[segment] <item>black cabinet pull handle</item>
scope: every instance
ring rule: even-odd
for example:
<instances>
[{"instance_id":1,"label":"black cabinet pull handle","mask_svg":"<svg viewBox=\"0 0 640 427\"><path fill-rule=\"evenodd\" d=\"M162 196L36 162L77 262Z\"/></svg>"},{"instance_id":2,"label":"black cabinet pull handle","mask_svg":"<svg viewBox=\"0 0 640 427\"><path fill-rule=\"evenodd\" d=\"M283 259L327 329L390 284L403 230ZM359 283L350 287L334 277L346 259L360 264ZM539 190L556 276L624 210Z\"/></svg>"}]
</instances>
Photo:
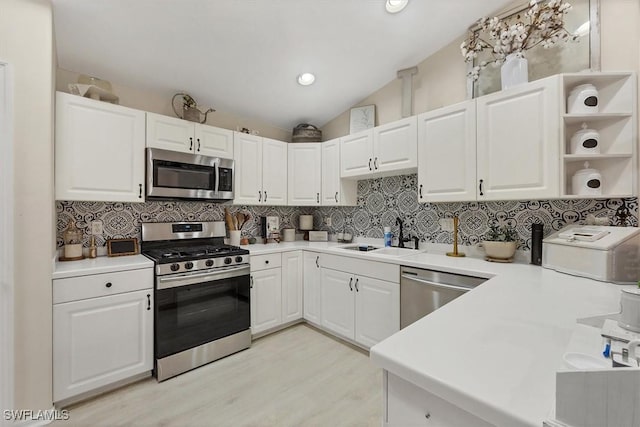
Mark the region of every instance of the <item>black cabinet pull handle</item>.
<instances>
[{"instance_id":1,"label":"black cabinet pull handle","mask_svg":"<svg viewBox=\"0 0 640 427\"><path fill-rule=\"evenodd\" d=\"M267 191L264 191L264 201L266 204L267 200Z\"/></svg>"},{"instance_id":2,"label":"black cabinet pull handle","mask_svg":"<svg viewBox=\"0 0 640 427\"><path fill-rule=\"evenodd\" d=\"M263 201L262 200L262 191L259 191L259 202Z\"/></svg>"},{"instance_id":3,"label":"black cabinet pull handle","mask_svg":"<svg viewBox=\"0 0 640 427\"><path fill-rule=\"evenodd\" d=\"M320 203L319 193L317 193L317 203Z\"/></svg>"},{"instance_id":4,"label":"black cabinet pull handle","mask_svg":"<svg viewBox=\"0 0 640 427\"><path fill-rule=\"evenodd\" d=\"M193 139L192 137L188 138L190 139L190 151L193 150Z\"/></svg>"},{"instance_id":5,"label":"black cabinet pull handle","mask_svg":"<svg viewBox=\"0 0 640 427\"><path fill-rule=\"evenodd\" d=\"M137 197L142 198L142 184L139 184L139 196Z\"/></svg>"},{"instance_id":6,"label":"black cabinet pull handle","mask_svg":"<svg viewBox=\"0 0 640 427\"><path fill-rule=\"evenodd\" d=\"M353 282L353 278L350 278L349 284L350 290L351 291L353 291L352 282Z\"/></svg>"},{"instance_id":7,"label":"black cabinet pull handle","mask_svg":"<svg viewBox=\"0 0 640 427\"><path fill-rule=\"evenodd\" d=\"M482 196L484 195L483 190L483 179L480 179L479 182L479 193L480 191L479 195Z\"/></svg>"},{"instance_id":8,"label":"black cabinet pull handle","mask_svg":"<svg viewBox=\"0 0 640 427\"><path fill-rule=\"evenodd\" d=\"M111 288L112 287L112 283L111 282L108 282L104 285L108 288Z\"/></svg>"},{"instance_id":9,"label":"black cabinet pull handle","mask_svg":"<svg viewBox=\"0 0 640 427\"><path fill-rule=\"evenodd\" d=\"M337 204L338 202L338 192L336 192L335 195L335 200Z\"/></svg>"},{"instance_id":10,"label":"black cabinet pull handle","mask_svg":"<svg viewBox=\"0 0 640 427\"><path fill-rule=\"evenodd\" d=\"M358 286L359 278L357 278L355 282L355 286L356 292L359 292Z\"/></svg>"},{"instance_id":11,"label":"black cabinet pull handle","mask_svg":"<svg viewBox=\"0 0 640 427\"><path fill-rule=\"evenodd\" d=\"M254 279L252 275L250 278L250 288L252 289L254 286Z\"/></svg>"},{"instance_id":12,"label":"black cabinet pull handle","mask_svg":"<svg viewBox=\"0 0 640 427\"><path fill-rule=\"evenodd\" d=\"M198 145L197 146L197 151L200 152L201 142L200 144L200 140L198 137L197 141Z\"/></svg>"},{"instance_id":13,"label":"black cabinet pull handle","mask_svg":"<svg viewBox=\"0 0 640 427\"><path fill-rule=\"evenodd\" d=\"M319 256L317 256L316 259L316 267L319 268L320 268L319 263Z\"/></svg>"},{"instance_id":14,"label":"black cabinet pull handle","mask_svg":"<svg viewBox=\"0 0 640 427\"><path fill-rule=\"evenodd\" d=\"M378 159L377 156L374 160L374 167L377 171L378 167L378 164L377 163Z\"/></svg>"},{"instance_id":15,"label":"black cabinet pull handle","mask_svg":"<svg viewBox=\"0 0 640 427\"><path fill-rule=\"evenodd\" d=\"M369 162L369 170L372 171L373 169L372 170L372 166L371 164L372 160L370 157Z\"/></svg>"},{"instance_id":16,"label":"black cabinet pull handle","mask_svg":"<svg viewBox=\"0 0 640 427\"><path fill-rule=\"evenodd\" d=\"M422 191L423 187L422 183L419 187L419 196L421 200L423 197Z\"/></svg>"},{"instance_id":17,"label":"black cabinet pull handle","mask_svg":"<svg viewBox=\"0 0 640 427\"><path fill-rule=\"evenodd\" d=\"M151 310L151 307L150 294L147 294L148 303L147 308L147 310Z\"/></svg>"}]
</instances>

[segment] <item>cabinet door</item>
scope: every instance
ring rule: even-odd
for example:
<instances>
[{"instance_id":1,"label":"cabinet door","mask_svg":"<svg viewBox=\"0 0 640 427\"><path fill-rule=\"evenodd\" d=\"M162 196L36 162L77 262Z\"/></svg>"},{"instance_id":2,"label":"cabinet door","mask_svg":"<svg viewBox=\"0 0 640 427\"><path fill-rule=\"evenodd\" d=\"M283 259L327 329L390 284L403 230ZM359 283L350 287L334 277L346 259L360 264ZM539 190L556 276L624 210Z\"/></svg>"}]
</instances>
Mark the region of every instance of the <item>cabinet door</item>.
<instances>
[{"instance_id":1,"label":"cabinet door","mask_svg":"<svg viewBox=\"0 0 640 427\"><path fill-rule=\"evenodd\" d=\"M238 132L234 132L234 155L235 165L234 172L235 176L234 191L234 204L248 204L253 205L261 203L263 199L262 194L262 138L257 136Z\"/></svg>"},{"instance_id":2,"label":"cabinet door","mask_svg":"<svg viewBox=\"0 0 640 427\"><path fill-rule=\"evenodd\" d=\"M303 259L304 289L303 295L304 309L303 313L304 319L317 325L321 325L321 281L320 254L311 252L304 251Z\"/></svg>"},{"instance_id":3,"label":"cabinet door","mask_svg":"<svg viewBox=\"0 0 640 427\"><path fill-rule=\"evenodd\" d=\"M400 330L400 305L399 284L361 276L356 276L354 287L356 291L356 319L355 340L367 347L371 347L396 332Z\"/></svg>"},{"instance_id":4,"label":"cabinet door","mask_svg":"<svg viewBox=\"0 0 640 427\"><path fill-rule=\"evenodd\" d=\"M55 402L149 371L153 368L153 289L149 289L110 296L82 300L53 305L53 393Z\"/></svg>"},{"instance_id":5,"label":"cabinet door","mask_svg":"<svg viewBox=\"0 0 640 427\"><path fill-rule=\"evenodd\" d=\"M342 179L340 175L340 138L322 143L322 173L321 204L324 206L345 206L357 204L357 181Z\"/></svg>"},{"instance_id":6,"label":"cabinet door","mask_svg":"<svg viewBox=\"0 0 640 427\"><path fill-rule=\"evenodd\" d=\"M554 76L511 89L477 98L477 160L478 200L524 200L559 197L559 158L560 154L559 107L562 103L559 98L559 78Z\"/></svg>"},{"instance_id":7,"label":"cabinet door","mask_svg":"<svg viewBox=\"0 0 640 427\"><path fill-rule=\"evenodd\" d=\"M281 324L282 322L282 315L281 268L274 268L251 273L251 325L252 333L256 334Z\"/></svg>"},{"instance_id":8,"label":"cabinet door","mask_svg":"<svg viewBox=\"0 0 640 427\"><path fill-rule=\"evenodd\" d=\"M381 173L392 172L396 173L409 172L415 172L417 167L417 120L415 115L407 118L374 128L374 160L373 165L375 173Z\"/></svg>"},{"instance_id":9,"label":"cabinet door","mask_svg":"<svg viewBox=\"0 0 640 427\"><path fill-rule=\"evenodd\" d=\"M320 206L321 180L321 143L301 143L299 144L288 144L288 205L295 206L311 205Z\"/></svg>"},{"instance_id":10,"label":"cabinet door","mask_svg":"<svg viewBox=\"0 0 640 427\"><path fill-rule=\"evenodd\" d=\"M58 92L56 97L55 182L56 200L143 202L145 166L145 113L141 111L74 95Z\"/></svg>"},{"instance_id":11,"label":"cabinet door","mask_svg":"<svg viewBox=\"0 0 640 427\"><path fill-rule=\"evenodd\" d=\"M234 142L233 137L233 131L197 123L195 125L195 135L194 152L198 154L229 159L233 159L233 146Z\"/></svg>"},{"instance_id":12,"label":"cabinet door","mask_svg":"<svg viewBox=\"0 0 640 427\"><path fill-rule=\"evenodd\" d=\"M341 138L341 178L369 176L373 171L373 129L369 129L352 135L346 136Z\"/></svg>"},{"instance_id":13,"label":"cabinet door","mask_svg":"<svg viewBox=\"0 0 640 427\"><path fill-rule=\"evenodd\" d=\"M263 196L262 200L264 204L271 205L287 205L288 164L287 161L288 157L287 148L288 144L284 142L266 138L263 138L263 173L262 182Z\"/></svg>"},{"instance_id":14,"label":"cabinet door","mask_svg":"<svg viewBox=\"0 0 640 427\"><path fill-rule=\"evenodd\" d=\"M418 202L435 202L468 201L476 200L476 114L475 101L471 100L459 104L418 115Z\"/></svg>"},{"instance_id":15,"label":"cabinet door","mask_svg":"<svg viewBox=\"0 0 640 427\"><path fill-rule=\"evenodd\" d=\"M303 258L302 251L282 253L282 322L285 323L303 318Z\"/></svg>"},{"instance_id":16,"label":"cabinet door","mask_svg":"<svg viewBox=\"0 0 640 427\"><path fill-rule=\"evenodd\" d=\"M152 113L146 113L146 143L147 147L151 147L175 151L187 152L191 152L195 149L194 132L194 123L192 122L173 117L166 116Z\"/></svg>"},{"instance_id":17,"label":"cabinet door","mask_svg":"<svg viewBox=\"0 0 640 427\"><path fill-rule=\"evenodd\" d=\"M323 327L345 337L353 340L355 335L355 290L353 287L354 278L351 274L339 271L321 268L321 315Z\"/></svg>"}]
</instances>

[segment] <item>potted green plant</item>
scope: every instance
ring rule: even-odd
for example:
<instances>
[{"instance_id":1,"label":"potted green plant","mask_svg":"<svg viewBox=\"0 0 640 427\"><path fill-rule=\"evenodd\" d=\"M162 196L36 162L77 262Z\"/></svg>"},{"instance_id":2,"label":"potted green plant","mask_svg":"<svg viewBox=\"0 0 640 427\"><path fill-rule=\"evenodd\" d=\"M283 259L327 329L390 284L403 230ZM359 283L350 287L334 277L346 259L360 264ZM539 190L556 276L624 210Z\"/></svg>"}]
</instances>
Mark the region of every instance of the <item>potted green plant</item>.
<instances>
[{"instance_id":1,"label":"potted green plant","mask_svg":"<svg viewBox=\"0 0 640 427\"><path fill-rule=\"evenodd\" d=\"M507 225L501 226L495 225L491 225L489 231L482 242L487 257L499 260L510 260L514 255L516 250L518 234L514 228Z\"/></svg>"}]
</instances>

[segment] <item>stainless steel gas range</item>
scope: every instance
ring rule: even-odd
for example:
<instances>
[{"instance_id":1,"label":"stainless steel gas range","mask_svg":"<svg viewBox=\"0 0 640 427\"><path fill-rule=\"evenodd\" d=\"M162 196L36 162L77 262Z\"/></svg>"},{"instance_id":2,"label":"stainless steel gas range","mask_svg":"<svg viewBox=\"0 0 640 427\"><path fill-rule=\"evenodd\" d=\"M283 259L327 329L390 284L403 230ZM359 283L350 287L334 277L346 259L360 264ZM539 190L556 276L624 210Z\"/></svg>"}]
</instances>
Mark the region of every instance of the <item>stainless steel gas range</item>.
<instances>
[{"instance_id":1,"label":"stainless steel gas range","mask_svg":"<svg viewBox=\"0 0 640 427\"><path fill-rule=\"evenodd\" d=\"M225 231L223 222L179 222L175 223L142 223L142 253L155 261L155 355L154 374L159 382L249 347L251 343L250 318L250 280L249 251L236 247L222 244Z\"/></svg>"}]
</instances>

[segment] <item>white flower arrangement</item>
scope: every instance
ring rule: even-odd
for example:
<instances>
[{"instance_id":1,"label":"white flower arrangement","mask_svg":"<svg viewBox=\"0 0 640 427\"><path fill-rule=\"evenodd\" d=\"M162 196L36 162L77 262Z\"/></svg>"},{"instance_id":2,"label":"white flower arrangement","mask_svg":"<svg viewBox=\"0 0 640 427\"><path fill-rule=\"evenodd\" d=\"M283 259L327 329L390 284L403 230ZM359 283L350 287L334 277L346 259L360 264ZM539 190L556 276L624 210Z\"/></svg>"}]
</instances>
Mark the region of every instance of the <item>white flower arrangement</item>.
<instances>
[{"instance_id":1,"label":"white flower arrangement","mask_svg":"<svg viewBox=\"0 0 640 427\"><path fill-rule=\"evenodd\" d=\"M479 30L470 32L469 36L460 46L461 52L466 62L472 62L480 52L486 49L491 50L492 60L482 61L471 70L468 77L477 80L481 69L485 68L490 64L501 65L509 55L524 57L523 52L539 45L549 49L561 41L576 41L579 37L570 33L564 28L564 17L571 9L571 4L562 0L530 0L528 7L514 18L510 17L501 19L497 17L489 18L484 17L478 22ZM487 35L490 42L482 38L481 33Z\"/></svg>"}]
</instances>

